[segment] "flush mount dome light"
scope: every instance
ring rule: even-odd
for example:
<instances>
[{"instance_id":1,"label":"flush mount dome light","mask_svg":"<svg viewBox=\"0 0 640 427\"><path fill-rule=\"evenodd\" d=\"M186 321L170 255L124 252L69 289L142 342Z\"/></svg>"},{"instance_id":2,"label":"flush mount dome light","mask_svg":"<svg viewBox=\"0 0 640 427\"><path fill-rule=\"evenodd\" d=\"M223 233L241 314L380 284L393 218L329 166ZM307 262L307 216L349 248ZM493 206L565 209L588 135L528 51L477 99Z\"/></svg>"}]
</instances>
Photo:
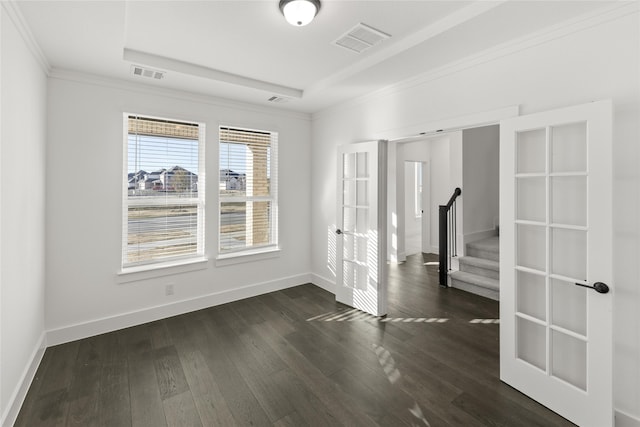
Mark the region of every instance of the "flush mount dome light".
<instances>
[{"instance_id":1,"label":"flush mount dome light","mask_svg":"<svg viewBox=\"0 0 640 427\"><path fill-rule=\"evenodd\" d=\"M320 0L280 0L279 7L286 20L292 25L297 26L304 26L310 23L319 11L320 7Z\"/></svg>"}]
</instances>

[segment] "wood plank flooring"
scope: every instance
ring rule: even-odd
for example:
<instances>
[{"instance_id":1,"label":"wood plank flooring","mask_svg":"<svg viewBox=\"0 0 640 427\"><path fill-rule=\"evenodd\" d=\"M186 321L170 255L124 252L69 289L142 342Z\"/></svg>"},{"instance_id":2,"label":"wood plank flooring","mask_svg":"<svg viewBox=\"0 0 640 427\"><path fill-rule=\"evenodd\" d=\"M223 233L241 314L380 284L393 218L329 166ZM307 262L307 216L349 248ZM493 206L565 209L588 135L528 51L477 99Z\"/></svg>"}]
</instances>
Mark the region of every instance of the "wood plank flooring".
<instances>
[{"instance_id":1,"label":"wood plank flooring","mask_svg":"<svg viewBox=\"0 0 640 427\"><path fill-rule=\"evenodd\" d=\"M336 303L332 294L309 284L61 345L47 349L15 425L22 427L55 426L280 426L568 426L572 424L499 381L499 346L498 303L463 291L438 288L437 265L422 265L438 259L432 255L413 255L405 264L389 266L389 316L380 320Z\"/></svg>"}]
</instances>

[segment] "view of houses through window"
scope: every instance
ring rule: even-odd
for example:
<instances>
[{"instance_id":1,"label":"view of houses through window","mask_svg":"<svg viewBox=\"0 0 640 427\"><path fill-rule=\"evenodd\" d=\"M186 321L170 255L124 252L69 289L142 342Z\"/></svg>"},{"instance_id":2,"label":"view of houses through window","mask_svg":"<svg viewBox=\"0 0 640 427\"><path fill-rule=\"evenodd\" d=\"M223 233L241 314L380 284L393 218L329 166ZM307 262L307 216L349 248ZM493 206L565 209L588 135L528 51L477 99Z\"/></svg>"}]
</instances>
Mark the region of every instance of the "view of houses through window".
<instances>
[{"instance_id":1,"label":"view of houses through window","mask_svg":"<svg viewBox=\"0 0 640 427\"><path fill-rule=\"evenodd\" d=\"M224 127L220 127L220 163L219 167L220 173L219 189L220 213L219 252L223 254L277 245L277 182L276 178L277 166L277 133L265 131Z\"/></svg>"},{"instance_id":2,"label":"view of houses through window","mask_svg":"<svg viewBox=\"0 0 640 427\"><path fill-rule=\"evenodd\" d=\"M203 238L204 196L199 179L203 147L201 124L181 122L136 116L125 116L125 125L127 130L126 151L127 191L124 205L123 256L123 267L165 261L177 258L202 256L204 252Z\"/></svg>"}]
</instances>

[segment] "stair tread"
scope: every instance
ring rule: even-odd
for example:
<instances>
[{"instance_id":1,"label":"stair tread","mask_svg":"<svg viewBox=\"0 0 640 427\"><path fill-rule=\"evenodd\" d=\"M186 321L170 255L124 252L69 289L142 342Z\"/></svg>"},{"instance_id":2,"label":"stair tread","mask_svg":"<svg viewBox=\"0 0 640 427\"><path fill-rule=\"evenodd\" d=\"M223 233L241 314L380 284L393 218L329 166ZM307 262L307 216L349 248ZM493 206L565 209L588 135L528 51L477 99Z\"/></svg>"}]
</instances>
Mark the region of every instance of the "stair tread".
<instances>
[{"instance_id":1,"label":"stair tread","mask_svg":"<svg viewBox=\"0 0 640 427\"><path fill-rule=\"evenodd\" d=\"M465 264L483 268L492 270L499 271L499 262L487 259L470 256L459 257L459 264Z\"/></svg>"},{"instance_id":2,"label":"stair tread","mask_svg":"<svg viewBox=\"0 0 640 427\"><path fill-rule=\"evenodd\" d=\"M499 290L499 280L494 279L478 275L471 273L460 271L455 271L450 273L451 278L457 280L464 282L473 284L482 287L489 289L495 290Z\"/></svg>"},{"instance_id":3,"label":"stair tread","mask_svg":"<svg viewBox=\"0 0 640 427\"><path fill-rule=\"evenodd\" d=\"M473 242L467 243L467 247L490 252L499 253L499 236L493 236L488 238Z\"/></svg>"}]
</instances>

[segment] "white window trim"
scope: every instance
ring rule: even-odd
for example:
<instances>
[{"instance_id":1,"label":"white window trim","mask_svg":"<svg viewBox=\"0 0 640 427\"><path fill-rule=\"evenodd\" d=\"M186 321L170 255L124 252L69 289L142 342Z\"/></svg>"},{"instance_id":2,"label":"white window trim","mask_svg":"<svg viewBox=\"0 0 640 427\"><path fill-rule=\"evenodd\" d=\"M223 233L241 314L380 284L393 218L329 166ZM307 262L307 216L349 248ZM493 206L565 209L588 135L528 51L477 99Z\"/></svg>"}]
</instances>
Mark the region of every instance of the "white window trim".
<instances>
[{"instance_id":1,"label":"white window trim","mask_svg":"<svg viewBox=\"0 0 640 427\"><path fill-rule=\"evenodd\" d=\"M186 256L165 261L137 264L124 265L124 256L122 252L126 246L128 236L123 232L124 226L128 221L128 212L127 207L131 205L144 205L139 201L128 202L128 186L127 173L122 174L122 225L121 230L122 238L120 258L120 271L116 274L118 283L125 283L203 269L207 268L206 264L208 260L205 255L206 174L205 165L205 146L206 126L204 122L182 119L174 119L144 114L123 112L123 172L128 170L128 121L130 116L141 117L159 120L167 120L179 122L188 122L198 125L198 198L184 198L181 202L197 202L198 208L198 219L197 228L202 231L197 235L197 252L192 256Z\"/></svg>"},{"instance_id":2,"label":"white window trim","mask_svg":"<svg viewBox=\"0 0 640 427\"><path fill-rule=\"evenodd\" d=\"M268 246L259 248L249 249L241 251L222 254L218 255L215 261L215 265L218 267L258 261L268 259L278 258L281 252L281 248L277 246Z\"/></svg>"},{"instance_id":3,"label":"white window trim","mask_svg":"<svg viewBox=\"0 0 640 427\"><path fill-rule=\"evenodd\" d=\"M188 258L167 262L152 264L141 265L133 267L124 268L116 274L118 283L121 284L134 282L161 277L207 269L209 260L204 256L199 258Z\"/></svg>"}]
</instances>

